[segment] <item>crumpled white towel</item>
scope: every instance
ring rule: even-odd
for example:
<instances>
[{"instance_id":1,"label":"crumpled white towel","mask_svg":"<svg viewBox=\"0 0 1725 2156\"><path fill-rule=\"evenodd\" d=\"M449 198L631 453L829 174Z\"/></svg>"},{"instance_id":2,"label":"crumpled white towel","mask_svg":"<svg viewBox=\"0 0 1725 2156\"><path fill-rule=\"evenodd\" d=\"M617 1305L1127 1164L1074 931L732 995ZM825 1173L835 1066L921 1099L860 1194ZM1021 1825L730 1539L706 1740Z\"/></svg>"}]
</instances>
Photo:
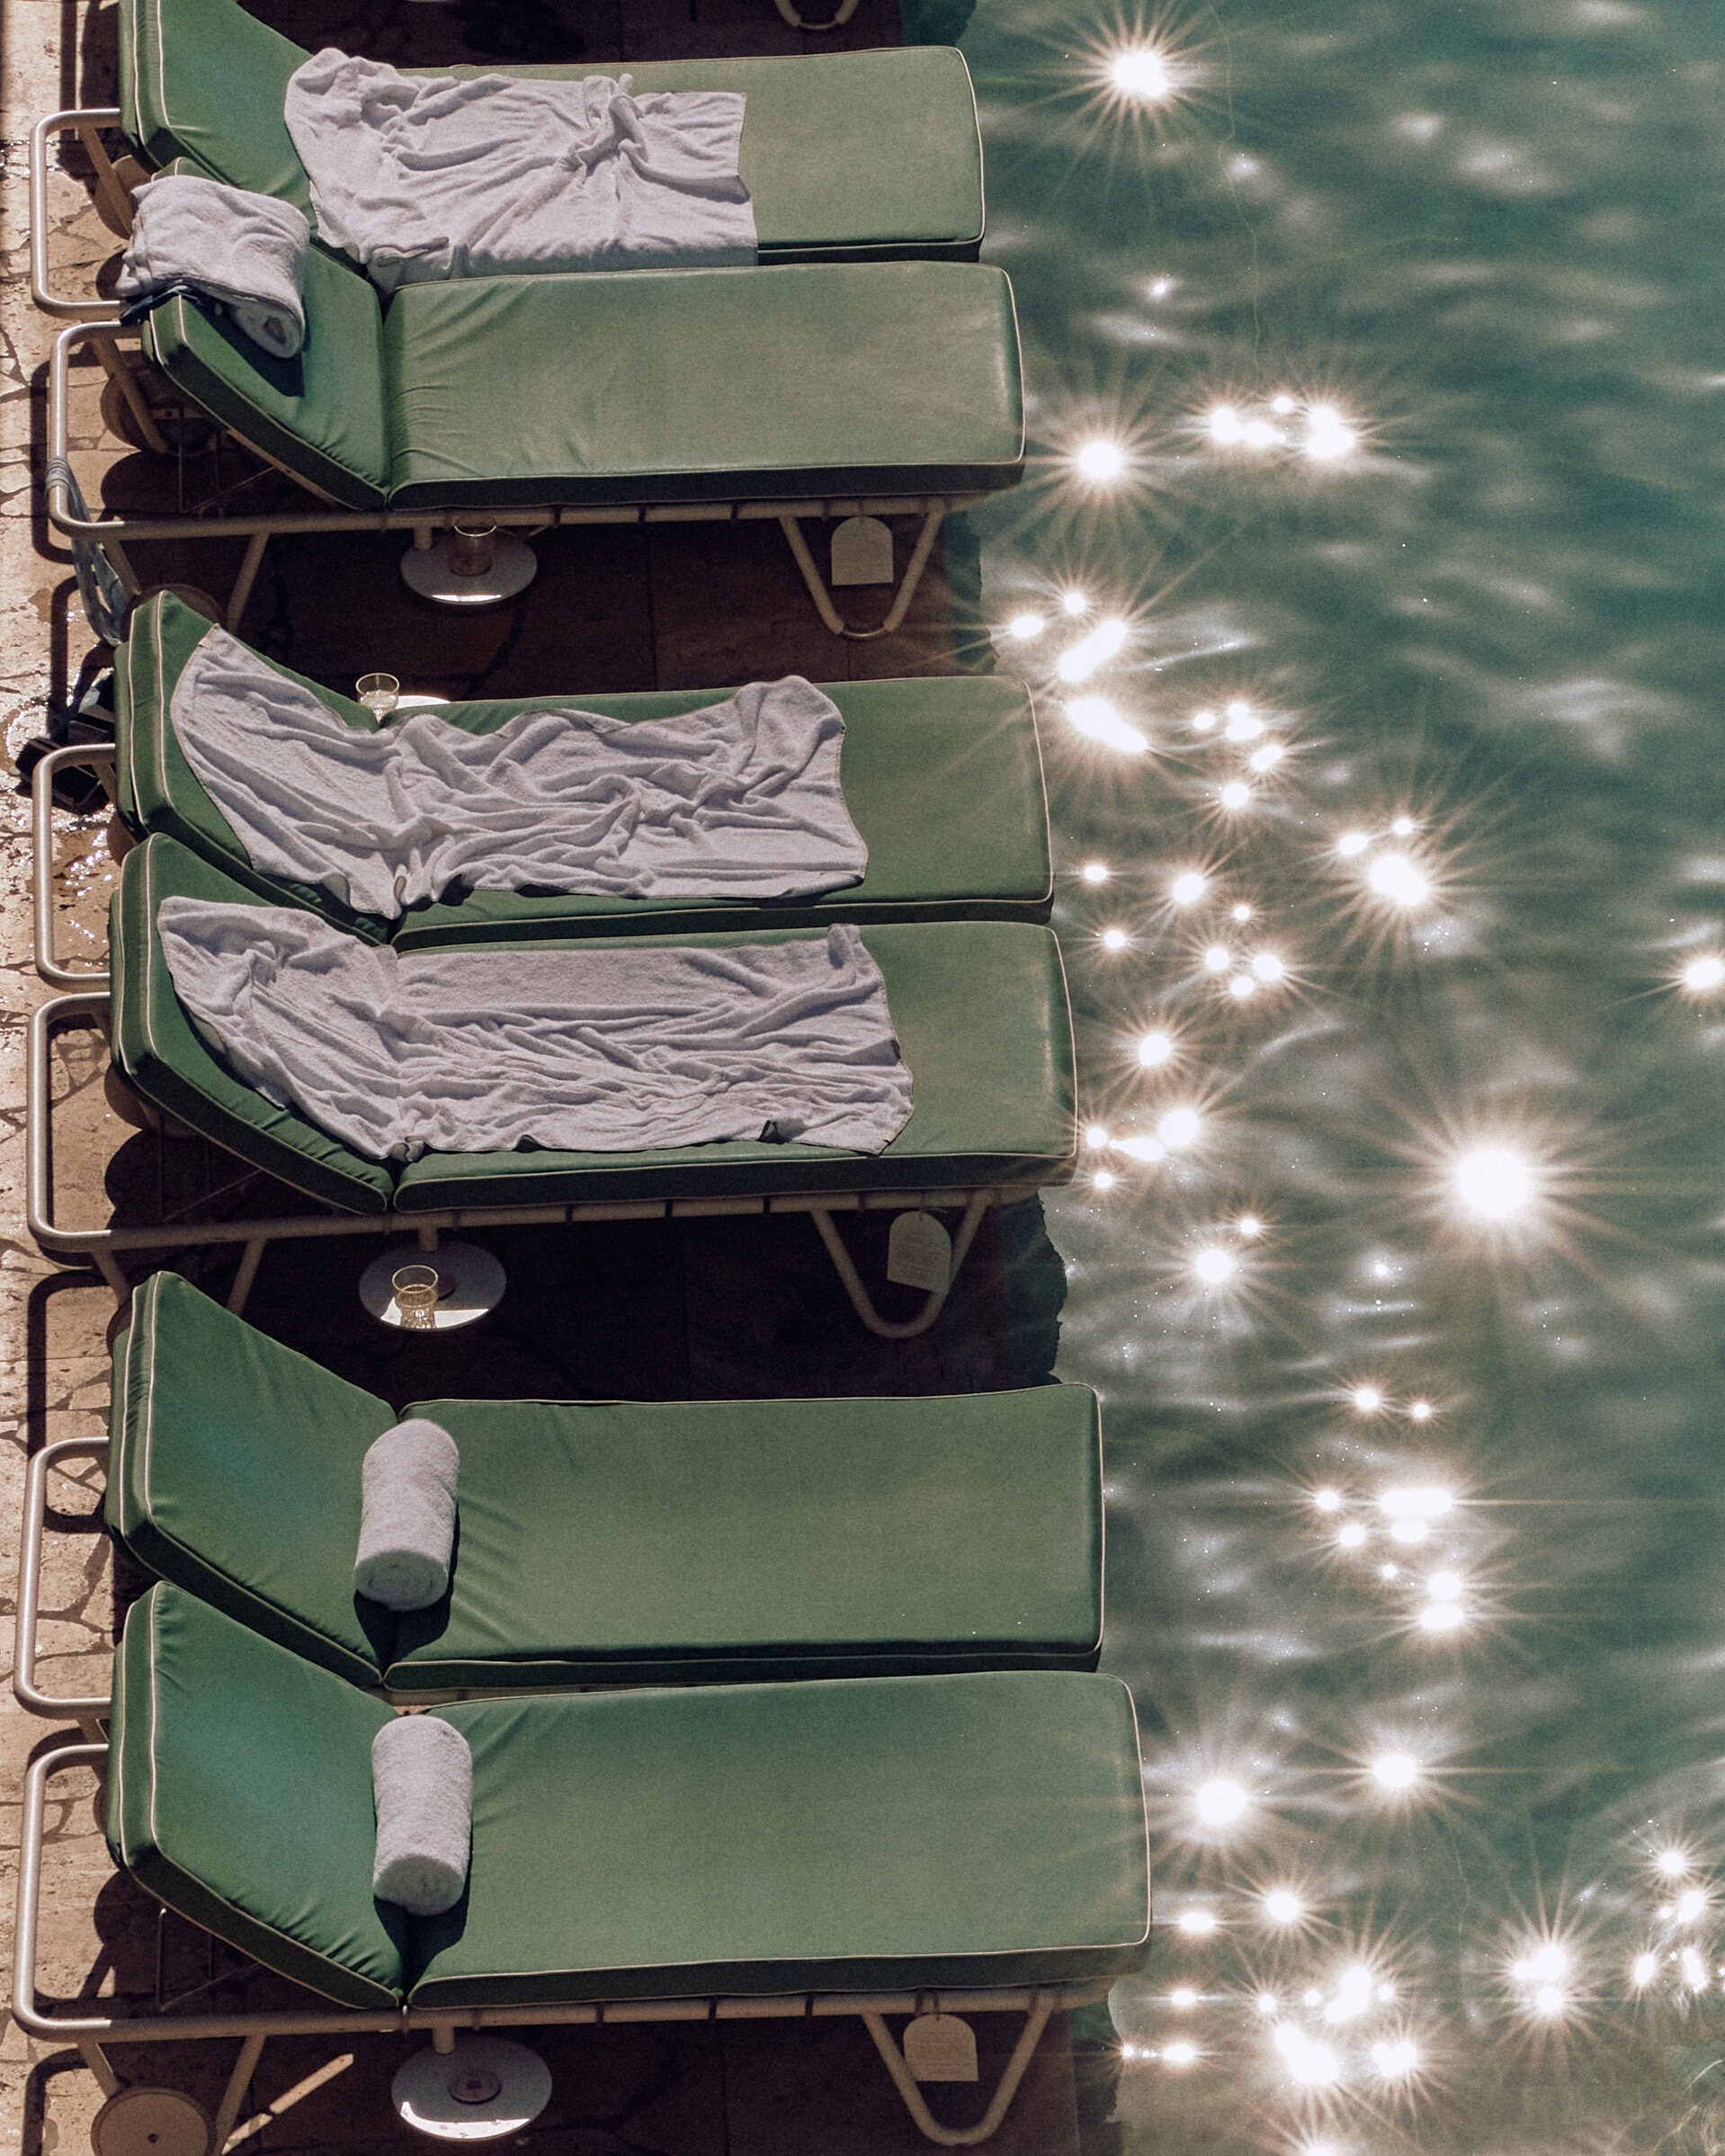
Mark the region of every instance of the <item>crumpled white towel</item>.
<instances>
[{"instance_id":1,"label":"crumpled white towel","mask_svg":"<svg viewBox=\"0 0 1725 2156\"><path fill-rule=\"evenodd\" d=\"M134 197L134 229L124 253L117 290L121 300L135 301L181 282L228 308L237 328L266 352L283 359L297 354L304 344L303 275L310 228L301 210L290 203L192 174L169 174L141 184Z\"/></svg>"},{"instance_id":2,"label":"crumpled white towel","mask_svg":"<svg viewBox=\"0 0 1725 2156\"><path fill-rule=\"evenodd\" d=\"M320 237L348 251L387 291L405 282L546 270L746 264L756 259L754 212L737 168L746 96L717 90L632 94L630 76L556 80L488 74L465 78L410 78L388 65L323 49L292 74L284 98L285 121L308 175Z\"/></svg>"},{"instance_id":3,"label":"crumpled white towel","mask_svg":"<svg viewBox=\"0 0 1725 2156\"><path fill-rule=\"evenodd\" d=\"M900 1059L880 972L854 926L833 926L824 937L730 947L498 948L403 953L362 943L300 909L232 905L170 896L159 905L156 927L179 1000L204 1034L250 1084L371 1158L413 1159L424 1151L507 1150L521 1143L605 1153L771 1138L874 1154L889 1144L911 1114L911 1075Z\"/></svg>"},{"instance_id":4,"label":"crumpled white towel","mask_svg":"<svg viewBox=\"0 0 1725 2156\"><path fill-rule=\"evenodd\" d=\"M376 1835L372 1890L375 1896L422 1916L439 1915L457 1904L465 1887L471 1843L472 1762L469 1746L458 1730L433 1713L395 1716L377 1731L371 1749Z\"/></svg>"},{"instance_id":5,"label":"crumpled white towel","mask_svg":"<svg viewBox=\"0 0 1725 2156\"><path fill-rule=\"evenodd\" d=\"M180 675L169 706L173 729L193 770L260 871L329 889L358 910L389 918L455 886L653 898L761 899L810 894L858 882L867 864L867 847L847 812L839 780L845 720L832 701L801 677L748 686L726 702L673 719L636 722L574 711L520 713L490 735L470 734L433 711L416 711L373 733L344 723L310 690L280 674L225 631L211 628Z\"/></svg>"}]
</instances>

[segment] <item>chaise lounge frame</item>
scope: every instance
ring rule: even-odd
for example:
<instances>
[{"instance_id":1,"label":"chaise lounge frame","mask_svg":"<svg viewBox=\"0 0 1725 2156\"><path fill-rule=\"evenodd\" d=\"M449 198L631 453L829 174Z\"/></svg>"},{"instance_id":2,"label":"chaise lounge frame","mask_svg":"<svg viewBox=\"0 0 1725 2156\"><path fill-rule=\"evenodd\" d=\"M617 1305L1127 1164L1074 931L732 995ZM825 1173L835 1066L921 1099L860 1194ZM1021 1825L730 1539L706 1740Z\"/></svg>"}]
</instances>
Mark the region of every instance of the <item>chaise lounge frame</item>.
<instances>
[{"instance_id":1,"label":"chaise lounge frame","mask_svg":"<svg viewBox=\"0 0 1725 2156\"><path fill-rule=\"evenodd\" d=\"M53 1194L51 1037L63 1019L94 1016L105 1027L112 996L104 987L57 997L38 1006L31 1017L26 1087L26 1224L34 1241L50 1257L93 1261L124 1309L132 1293L119 1256L133 1250L172 1251L238 1245L241 1263L226 1307L242 1313L265 1249L272 1242L340 1236L416 1234L422 1249L433 1252L445 1231L495 1227L803 1213L811 1216L861 1322L881 1338L916 1337L935 1323L988 1208L1032 1197L1039 1185L769 1194L554 1203L361 1214L329 1212L201 1222L168 1221L102 1228L58 1224ZM947 1284L926 1294L923 1309L907 1320L882 1320L844 1243L832 1215L856 1211L961 1210ZM243 1182L264 1171L248 1170Z\"/></svg>"},{"instance_id":2,"label":"chaise lounge frame","mask_svg":"<svg viewBox=\"0 0 1725 2156\"><path fill-rule=\"evenodd\" d=\"M32 130L29 171L31 296L42 312L70 324L56 337L49 369L48 514L51 526L69 540L100 547L134 600L147 588L128 556L130 544L227 537L246 541L239 569L223 608L223 624L232 632L239 626L272 537L371 531L407 531L423 551L454 517L531 535L569 526L773 520L779 523L818 615L830 632L847 640L874 640L898 631L915 597L945 514L985 497L975 493L539 507L467 505L444 516L413 511L347 510L332 503L321 511L93 517L76 515L64 473L69 452L69 375L74 354L89 344L122 392L144 447L159 455L171 453L120 343L136 344L139 333L124 326L112 301L58 294L50 288L46 209L49 141L58 133L76 132L95 167L98 198L118 232L130 229L131 203L99 131L121 125L118 107L69 109L47 115ZM885 619L874 628L852 628L839 611L802 532L801 520L914 515L924 520ZM316 488L231 428L220 429L251 455L315 496Z\"/></svg>"},{"instance_id":3,"label":"chaise lounge frame","mask_svg":"<svg viewBox=\"0 0 1725 2156\"><path fill-rule=\"evenodd\" d=\"M121 2093L123 2084L108 2054L111 2045L239 2039L239 2050L215 2117L210 2147L219 2156L234 2131L264 2045L271 2036L430 2033L433 2050L447 2054L461 2031L631 2023L857 2017L863 2021L916 2125L926 2139L942 2147L972 2147L990 2138L1003 2122L1052 2012L1097 2002L1107 1996L1112 1980L1027 1988L680 1998L469 2008L451 2014L407 2007L393 2012L326 2007L269 2013L137 2017L55 2015L37 2001L36 1952L48 1783L54 1776L82 1767L104 1774L110 1748L103 1742L83 1742L53 1749L31 1763L25 1783L14 1937L12 2014L25 2034L44 2043L74 2044L107 2098ZM934 2118L885 2017L928 2013L1019 2012L1025 2022L983 2117L967 2128L946 2127Z\"/></svg>"}]
</instances>

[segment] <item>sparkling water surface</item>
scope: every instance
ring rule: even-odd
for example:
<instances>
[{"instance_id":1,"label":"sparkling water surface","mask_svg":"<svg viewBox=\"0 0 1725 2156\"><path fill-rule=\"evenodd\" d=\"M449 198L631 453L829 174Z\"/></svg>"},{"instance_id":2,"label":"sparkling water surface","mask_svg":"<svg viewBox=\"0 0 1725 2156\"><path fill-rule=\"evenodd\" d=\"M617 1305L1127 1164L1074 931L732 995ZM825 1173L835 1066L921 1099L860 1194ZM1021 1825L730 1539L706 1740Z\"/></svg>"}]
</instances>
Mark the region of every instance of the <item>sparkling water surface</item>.
<instances>
[{"instance_id":1,"label":"sparkling water surface","mask_svg":"<svg viewBox=\"0 0 1725 2156\"><path fill-rule=\"evenodd\" d=\"M1137 1695L1157 1868L1156 1955L1113 1998L1127 2151L1712 2152L1725 2146L1725 820L1720 752L1725 361L1725 13L1714 0L1243 0L1140 17L1001 0L906 0L912 34L961 35L984 116L992 257L1014 276L1024 341L1033 459L1026 488L972 515L997 662L1036 684L1047 723L1063 938L1080 1036L1084 1169L1048 1214L1069 1275L1059 1375L1101 1390L1108 1438L1108 1668Z\"/></svg>"}]
</instances>

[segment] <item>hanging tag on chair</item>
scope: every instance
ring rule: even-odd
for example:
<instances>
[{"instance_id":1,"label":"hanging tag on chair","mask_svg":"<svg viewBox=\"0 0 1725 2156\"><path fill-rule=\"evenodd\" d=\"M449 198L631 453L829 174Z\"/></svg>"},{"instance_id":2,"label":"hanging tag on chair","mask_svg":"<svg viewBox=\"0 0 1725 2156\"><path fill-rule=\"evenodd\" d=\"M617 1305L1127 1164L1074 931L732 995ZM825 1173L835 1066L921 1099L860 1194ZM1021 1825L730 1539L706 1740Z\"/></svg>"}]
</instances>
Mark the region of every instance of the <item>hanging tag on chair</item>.
<instances>
[{"instance_id":1,"label":"hanging tag on chair","mask_svg":"<svg viewBox=\"0 0 1725 2156\"><path fill-rule=\"evenodd\" d=\"M919 2082L974 2082L979 2079L975 2035L968 2022L953 2015L935 2013L917 2016L907 2024L903 2037L903 2053L912 2076Z\"/></svg>"},{"instance_id":2,"label":"hanging tag on chair","mask_svg":"<svg viewBox=\"0 0 1725 2156\"><path fill-rule=\"evenodd\" d=\"M858 516L844 519L834 531L831 544L831 580L834 586L889 585L894 581L893 540L890 529L879 518Z\"/></svg>"},{"instance_id":3,"label":"hanging tag on chair","mask_svg":"<svg viewBox=\"0 0 1725 2156\"><path fill-rule=\"evenodd\" d=\"M888 1248L887 1277L890 1282L933 1293L943 1293L950 1284L952 1266L952 1240L946 1230L933 1213L911 1209L898 1213L892 1221Z\"/></svg>"}]
</instances>

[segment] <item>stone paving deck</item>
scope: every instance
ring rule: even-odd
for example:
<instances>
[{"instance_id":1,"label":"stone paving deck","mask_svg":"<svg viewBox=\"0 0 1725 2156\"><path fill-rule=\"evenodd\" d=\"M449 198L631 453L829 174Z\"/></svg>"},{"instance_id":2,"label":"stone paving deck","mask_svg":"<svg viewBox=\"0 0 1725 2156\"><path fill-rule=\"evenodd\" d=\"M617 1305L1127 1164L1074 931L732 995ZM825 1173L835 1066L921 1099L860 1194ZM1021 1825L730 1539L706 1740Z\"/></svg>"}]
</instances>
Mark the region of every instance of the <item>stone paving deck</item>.
<instances>
[{"instance_id":1,"label":"stone paving deck","mask_svg":"<svg viewBox=\"0 0 1725 2156\"><path fill-rule=\"evenodd\" d=\"M910 1347L876 1341L856 1324L805 1220L728 1221L515 1232L496 1239L514 1283L496 1320L462 1343L386 1340L362 1316L353 1290L369 1245L278 1246L264 1266L247 1315L345 1373L397 1400L444 1392L657 1397L966 1390L1037 1381L1052 1366L1061 1272L1032 1206L988 1224L940 1327ZM410 597L396 576L399 535L275 544L248 610L244 632L264 649L332 684L386 665L410 688L458 696L724 684L796 669L819 679L949 670L970 652L938 560L899 634L874 644L843 644L821 628L774 527L562 532L540 542L541 576L522 600L473 619L441 614ZM558 2093L529 2139L555 2156L876 2156L922 2148L858 2023L542 2033ZM10 0L3 20L0 139L6 185L0 214L0 712L13 750L99 662L62 547L49 542L31 483L40 463L49 324L28 300L24 171L29 129L43 111L113 97L114 10L81 0ZM94 1275L49 1264L22 1233L23 1042L29 1010L47 994L30 964L27 804L0 793L0 1033L4 1107L0 1140L0 1358L7 1373L0 1446L0 1615L9 1615L24 1462L47 1441L103 1428L114 1299ZM280 0L259 12L308 48L330 42L401 61L582 57L603 63L696 54L832 49L782 24L766 0L475 0L453 8L380 0ZM45 1996L118 2002L136 2014L188 1992L234 2005L256 1990L237 1963L113 1876L101 1837L94 1776L62 1783L52 1811L39 1972ZM397 2125L387 2099L399 2043L367 2037L338 2050L312 2040L272 2044L254 2083L240 2139L259 2150L424 2146ZM103 1095L103 1043L94 1028L64 1036L58 1065L57 1178L84 1218L144 1203L210 1164L121 1123ZM70 1691L101 1692L127 1581L117 1586L98 1519L99 1474L89 1469L58 1484L44 1591L44 1680ZM75 2052L32 2045L8 2018L0 2039L0 2150L81 2150L101 2097ZM107 816L57 819L61 954L100 956L114 862ZM174 475L102 434L99 369L77 370L75 459L91 499L170 502ZM1060 2156L1077 2148L1071 2064L1059 2027L1051 2031L995 2150L1002 2156ZM0 1711L0 1944L9 1953L22 1777L28 1759L73 1734L24 1716L7 1693ZM56 282L88 281L116 251L72 154L51 183ZM119 2055L121 2071L215 2098L228 2062L225 2045ZM147 576L226 591L237 549L221 541L148 554ZM896 0L863 0L841 44L897 42ZM853 1224L864 1276L880 1277L884 1221ZM983 2020L985 2053L1011 2037Z\"/></svg>"}]
</instances>

